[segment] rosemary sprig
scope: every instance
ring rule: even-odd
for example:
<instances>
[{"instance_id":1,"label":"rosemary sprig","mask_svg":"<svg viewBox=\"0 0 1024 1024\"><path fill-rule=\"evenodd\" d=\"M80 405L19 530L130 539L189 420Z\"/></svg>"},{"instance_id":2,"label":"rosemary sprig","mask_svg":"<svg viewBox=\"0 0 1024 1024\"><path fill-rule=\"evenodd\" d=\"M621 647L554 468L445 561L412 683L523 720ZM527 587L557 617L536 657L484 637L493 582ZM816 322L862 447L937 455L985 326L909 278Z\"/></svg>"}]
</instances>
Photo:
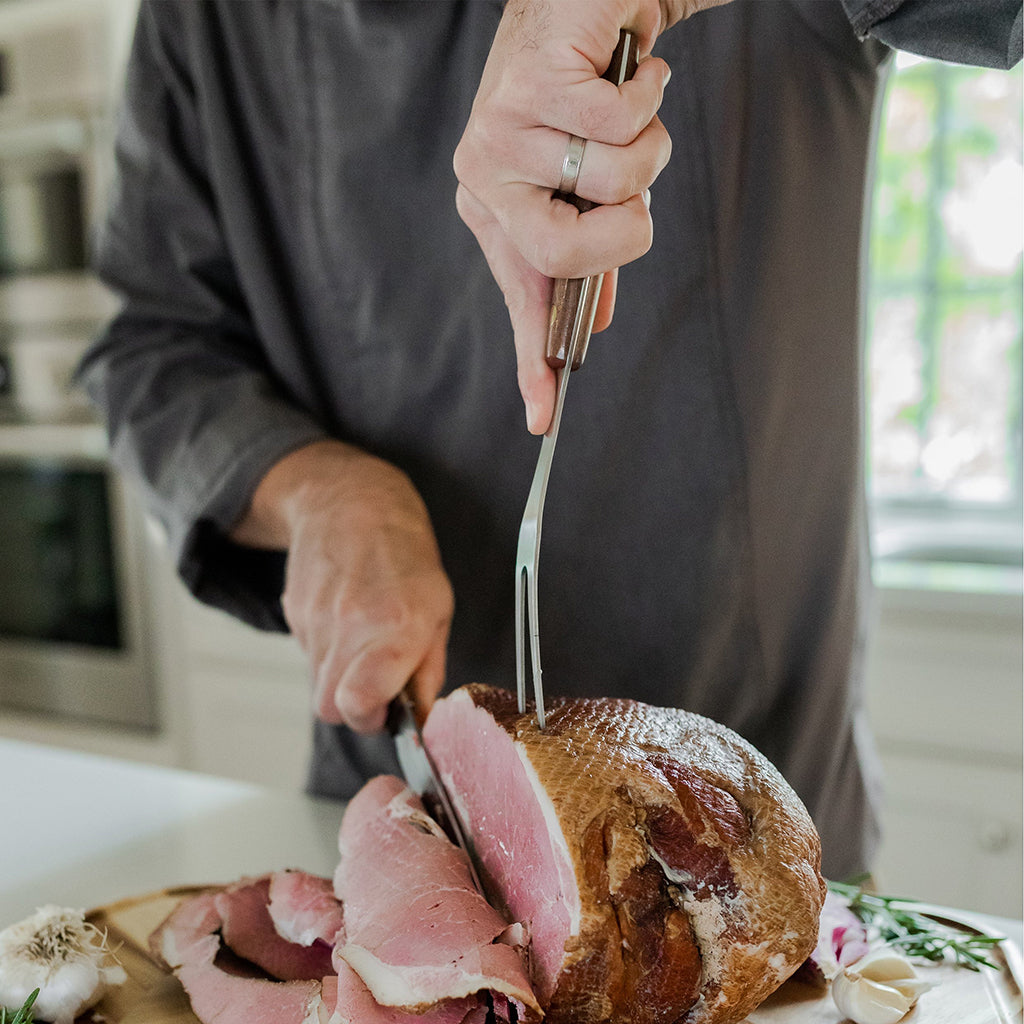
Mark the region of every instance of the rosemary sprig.
<instances>
[{"instance_id":1,"label":"rosemary sprig","mask_svg":"<svg viewBox=\"0 0 1024 1024\"><path fill-rule=\"evenodd\" d=\"M20 1010L17 1011L14 1016L9 1018L7 1009L0 1006L0 1024L32 1024L34 1017L31 1009L40 993L40 991L37 987L30 995Z\"/></svg>"},{"instance_id":2,"label":"rosemary sprig","mask_svg":"<svg viewBox=\"0 0 1024 1024\"><path fill-rule=\"evenodd\" d=\"M867 892L859 885L828 881L829 888L848 899L850 910L885 942L909 956L921 957L936 963L951 957L955 964L977 972L983 966L998 970L1000 966L985 954L1002 941L1002 937L985 935L945 925L912 908L916 901L905 898L882 896Z\"/></svg>"}]
</instances>

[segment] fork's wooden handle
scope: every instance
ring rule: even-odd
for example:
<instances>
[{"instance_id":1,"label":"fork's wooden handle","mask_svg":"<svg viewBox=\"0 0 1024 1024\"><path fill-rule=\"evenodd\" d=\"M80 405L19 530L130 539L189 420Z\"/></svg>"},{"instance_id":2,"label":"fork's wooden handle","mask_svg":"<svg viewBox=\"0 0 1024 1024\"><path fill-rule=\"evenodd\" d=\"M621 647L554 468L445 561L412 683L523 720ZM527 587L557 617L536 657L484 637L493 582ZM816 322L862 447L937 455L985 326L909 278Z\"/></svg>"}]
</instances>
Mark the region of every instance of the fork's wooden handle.
<instances>
[{"instance_id":1,"label":"fork's wooden handle","mask_svg":"<svg viewBox=\"0 0 1024 1024\"><path fill-rule=\"evenodd\" d=\"M574 327L582 301L585 305L581 312L582 322L586 325L571 368L577 370L584 360L600 288L600 280L593 281L590 287L585 287L586 279L559 279L554 282L546 354L548 364L555 369L564 366L569 356ZM638 48L636 35L623 29L608 68L602 77L618 85L632 78L638 65ZM555 196L576 206L581 213L591 210L598 204L569 193L556 192Z\"/></svg>"}]
</instances>

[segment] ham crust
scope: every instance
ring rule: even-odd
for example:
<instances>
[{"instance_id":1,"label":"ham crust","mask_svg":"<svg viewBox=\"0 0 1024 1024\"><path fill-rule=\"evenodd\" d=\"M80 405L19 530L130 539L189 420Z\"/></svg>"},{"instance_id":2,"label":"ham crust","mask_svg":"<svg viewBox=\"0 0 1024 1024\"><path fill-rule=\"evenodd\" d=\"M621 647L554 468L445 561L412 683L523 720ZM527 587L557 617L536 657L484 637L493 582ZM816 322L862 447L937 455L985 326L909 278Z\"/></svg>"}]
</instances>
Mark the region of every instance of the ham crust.
<instances>
[{"instance_id":1,"label":"ham crust","mask_svg":"<svg viewBox=\"0 0 1024 1024\"><path fill-rule=\"evenodd\" d=\"M520 716L510 692L473 684L436 703L425 726L425 740L470 831L484 867L490 898L532 932L531 965L535 988L549 1024L734 1024L750 1012L804 961L814 947L824 891L818 837L805 808L774 767L735 733L701 716L624 700L551 700L545 732L538 731L533 714Z\"/></svg>"}]
</instances>

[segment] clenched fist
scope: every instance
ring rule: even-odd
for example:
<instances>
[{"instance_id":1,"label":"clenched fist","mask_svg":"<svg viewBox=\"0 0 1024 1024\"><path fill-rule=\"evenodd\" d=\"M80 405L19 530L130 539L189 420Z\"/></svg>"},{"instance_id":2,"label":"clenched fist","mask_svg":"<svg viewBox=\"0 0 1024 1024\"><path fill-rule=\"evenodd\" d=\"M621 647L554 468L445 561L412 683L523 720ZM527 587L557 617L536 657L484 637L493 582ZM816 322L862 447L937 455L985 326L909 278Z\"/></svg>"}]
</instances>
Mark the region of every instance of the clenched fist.
<instances>
[{"instance_id":1,"label":"clenched fist","mask_svg":"<svg viewBox=\"0 0 1024 1024\"><path fill-rule=\"evenodd\" d=\"M652 242L652 225L646 193L670 157L671 141L657 114L669 76L666 62L649 55L659 33L675 22L719 0L508 0L482 76L467 126L454 156L459 214L474 233L503 292L513 326L520 386L530 431L541 434L548 426L554 405L555 377L544 358L552 279L605 274L594 329L601 330L610 322L614 304L616 268L645 254ZM552 195L559 184L568 142L573 135L586 140L574 193L601 205L585 214ZM641 61L634 78L618 86L602 79L623 27L637 34Z\"/></svg>"}]
</instances>

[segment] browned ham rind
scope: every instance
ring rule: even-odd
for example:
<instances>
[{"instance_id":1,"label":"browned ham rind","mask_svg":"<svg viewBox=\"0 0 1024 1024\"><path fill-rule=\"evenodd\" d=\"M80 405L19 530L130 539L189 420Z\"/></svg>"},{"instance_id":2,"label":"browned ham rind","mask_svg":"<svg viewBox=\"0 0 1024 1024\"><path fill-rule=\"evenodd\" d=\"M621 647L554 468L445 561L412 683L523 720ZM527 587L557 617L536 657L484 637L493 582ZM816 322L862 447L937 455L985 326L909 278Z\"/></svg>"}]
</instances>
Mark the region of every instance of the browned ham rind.
<instances>
[{"instance_id":1,"label":"browned ham rind","mask_svg":"<svg viewBox=\"0 0 1024 1024\"><path fill-rule=\"evenodd\" d=\"M741 1020L802 963L814 945L824 886L819 872L820 846L807 812L777 771L756 751L728 729L693 714L620 700L554 701L548 710L547 728L540 733L532 715L519 716L510 692L470 685L436 704L425 726L425 740L472 835L492 902L529 929L532 980L549 1024L730 1024Z\"/></svg>"}]
</instances>

